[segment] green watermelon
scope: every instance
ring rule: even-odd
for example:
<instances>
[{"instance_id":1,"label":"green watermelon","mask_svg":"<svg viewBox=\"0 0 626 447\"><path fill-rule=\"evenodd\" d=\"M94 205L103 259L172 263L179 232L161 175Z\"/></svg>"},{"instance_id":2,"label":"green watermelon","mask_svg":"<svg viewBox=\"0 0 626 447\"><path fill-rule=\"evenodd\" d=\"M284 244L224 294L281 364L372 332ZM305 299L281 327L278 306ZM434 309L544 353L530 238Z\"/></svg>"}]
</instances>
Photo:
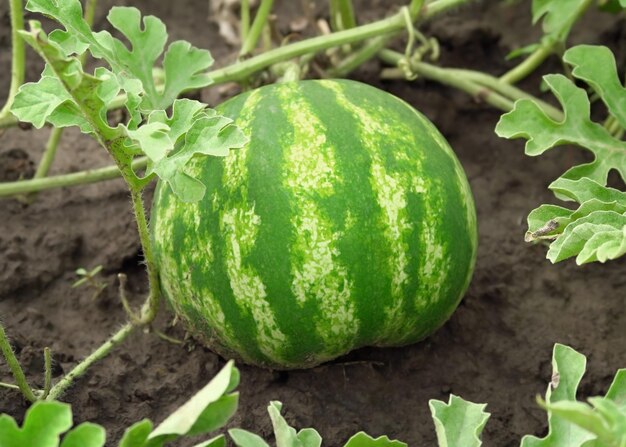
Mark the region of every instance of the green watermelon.
<instances>
[{"instance_id":1,"label":"green watermelon","mask_svg":"<svg viewBox=\"0 0 626 447\"><path fill-rule=\"evenodd\" d=\"M152 211L152 237L164 295L192 333L222 355L269 368L284 369L310 367L364 346L396 346L414 343L432 333L450 317L470 283L476 255L477 233L474 202L464 171L444 138L428 119L397 97L368 85L348 80L314 80L270 85L238 95L217 108L220 113L231 118L251 138L248 145L223 158L206 157L194 159L187 172L206 183L207 192L198 203L182 203L163 182L157 186Z\"/></svg>"}]
</instances>

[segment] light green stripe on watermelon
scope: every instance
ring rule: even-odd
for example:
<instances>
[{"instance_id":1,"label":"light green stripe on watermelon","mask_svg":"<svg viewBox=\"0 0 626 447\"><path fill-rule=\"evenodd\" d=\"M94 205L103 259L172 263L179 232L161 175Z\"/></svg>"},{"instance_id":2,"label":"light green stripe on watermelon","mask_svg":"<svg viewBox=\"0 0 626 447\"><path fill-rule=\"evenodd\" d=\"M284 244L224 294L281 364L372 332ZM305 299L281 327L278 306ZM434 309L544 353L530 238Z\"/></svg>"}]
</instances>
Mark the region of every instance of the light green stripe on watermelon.
<instances>
[{"instance_id":1,"label":"light green stripe on watermelon","mask_svg":"<svg viewBox=\"0 0 626 447\"><path fill-rule=\"evenodd\" d=\"M248 200L248 157L250 150L248 146L226 157L222 180L226 194L220 208L220 227L226 243L225 261L234 299L242 313L251 313L257 332L257 340L260 351L273 362L279 362L283 360L281 353L288 341L277 322L268 297L263 279L252 263L245 260L254 249L261 222L260 216L255 213L255 205ZM249 95L243 108L241 117L242 127L253 119L252 114L257 111L257 104L262 98L261 92L257 89Z\"/></svg>"},{"instance_id":2,"label":"light green stripe on watermelon","mask_svg":"<svg viewBox=\"0 0 626 447\"><path fill-rule=\"evenodd\" d=\"M291 248L292 268L292 289L298 305L302 306L312 301L319 310L320 318L315 319L317 333L323 340L329 358L340 353L353 344L360 326L355 318L355 304L351 297L352 285L349 280L347 267L342 264L337 244L341 234L335 230L331 216L326 215L319 207L319 199L335 195L335 185L341 181L336 172L335 147L327 140L325 128L298 92L299 87L292 83L280 85L277 93L289 122L293 127L293 133L288 141L282 142L285 152L285 166L289 167L282 172L282 184L290 191L294 198L291 224L296 236Z\"/></svg>"},{"instance_id":3,"label":"light green stripe on watermelon","mask_svg":"<svg viewBox=\"0 0 626 447\"><path fill-rule=\"evenodd\" d=\"M333 89L318 84L300 83L301 93L310 105L312 113L324 122L326 129L326 136L337 149L335 153L337 174L343 180L336 184L334 195L319 200L320 206L328 215L332 215L337 231L341 232L341 239L338 244L342 262L350 266L349 273L353 299L356 305L356 317L359 323L359 334L354 346L374 345L379 336L381 327L381 310L387 306L390 291L391 275L384 260L394 255L383 234L382 219L378 218L382 211L377 203L376 195L369 180L370 173L371 156L360 138L355 137L355 131L360 124L351 110L337 105L336 95ZM329 104L333 104L332 113L329 113Z\"/></svg>"},{"instance_id":4,"label":"light green stripe on watermelon","mask_svg":"<svg viewBox=\"0 0 626 447\"><path fill-rule=\"evenodd\" d=\"M382 211L380 215L384 235L393 255L384 260L388 265L391 278L391 306L384 307L384 315L380 325L379 332L383 338L388 338L390 333L397 332L405 334L406 330L400 323L406 320L403 315L404 289L409 277L408 270L408 239L411 235L413 228L407 208L407 196L409 192L424 193L430 182L417 175L421 170L419 157L408 158L396 145L406 138L406 128L394 129L387 123L389 117L374 116L346 97L343 85L332 81L320 81L320 84L334 92L336 102L357 118L358 128L354 130L359 136L358 140L362 142L371 159L369 180L372 188L376 195L378 205ZM381 148L386 143L385 139L394 139L394 154L410 164L410 169L405 169L400 172L394 172L387 169ZM374 339L374 344L380 341ZM419 303L419 307L426 303ZM403 142L407 145L413 143ZM430 245L433 241L427 241Z\"/></svg>"}]
</instances>

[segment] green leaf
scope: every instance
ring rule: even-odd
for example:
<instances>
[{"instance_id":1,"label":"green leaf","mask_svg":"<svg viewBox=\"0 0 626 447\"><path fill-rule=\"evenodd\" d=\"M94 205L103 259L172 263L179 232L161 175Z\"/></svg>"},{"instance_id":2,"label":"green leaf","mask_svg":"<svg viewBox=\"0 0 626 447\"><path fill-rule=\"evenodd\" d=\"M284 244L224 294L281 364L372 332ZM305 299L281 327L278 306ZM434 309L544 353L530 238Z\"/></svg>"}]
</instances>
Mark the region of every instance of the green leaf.
<instances>
[{"instance_id":1,"label":"green leaf","mask_svg":"<svg viewBox=\"0 0 626 447\"><path fill-rule=\"evenodd\" d=\"M241 447L269 447L269 445L259 436L255 434L248 431L241 429L235 428L228 430L228 432L233 441L236 446Z\"/></svg>"},{"instance_id":2,"label":"green leaf","mask_svg":"<svg viewBox=\"0 0 626 447\"><path fill-rule=\"evenodd\" d=\"M568 34L571 27L581 6L585 3L585 0L569 0L566 2L559 0L533 0L532 5L532 11L533 23L536 23L543 18L542 27L545 34L549 34L556 33L560 31L562 36Z\"/></svg>"},{"instance_id":3,"label":"green leaf","mask_svg":"<svg viewBox=\"0 0 626 447\"><path fill-rule=\"evenodd\" d=\"M566 51L563 57L563 61L573 66L572 75L584 81L592 87L606 105L610 113L618 120L622 127L626 127L626 88L623 87L617 74L617 69L614 56L610 49L604 46L579 45Z\"/></svg>"},{"instance_id":4,"label":"green leaf","mask_svg":"<svg viewBox=\"0 0 626 447\"><path fill-rule=\"evenodd\" d=\"M344 447L405 447L408 445L406 443L396 440L391 440L386 436L381 436L377 438L374 438L363 432L359 432L351 437L347 442Z\"/></svg>"},{"instance_id":5,"label":"green leaf","mask_svg":"<svg viewBox=\"0 0 626 447\"><path fill-rule=\"evenodd\" d=\"M544 405L549 414L556 415L574 426L584 430L590 434L590 440L582 443L571 443L563 444L567 438L557 438L555 442L562 442L558 445L566 445L574 447L582 446L596 446L600 447L609 446L621 446L626 445L626 406L624 402L626 398L626 369L618 371L611 387L605 397L594 397L589 399L590 405L580 402L565 400L554 403L545 403Z\"/></svg>"},{"instance_id":6,"label":"green leaf","mask_svg":"<svg viewBox=\"0 0 626 447\"><path fill-rule=\"evenodd\" d=\"M620 369L616 374L612 383L606 395L606 398L613 400L622 410L626 411L626 369Z\"/></svg>"},{"instance_id":7,"label":"green leaf","mask_svg":"<svg viewBox=\"0 0 626 447\"><path fill-rule=\"evenodd\" d=\"M27 410L22 428L19 428L13 418L5 414L0 416L0 447L23 447L27 446L48 447L58 447L61 434L70 429L72 425L72 415L70 406L66 404L55 402L38 401Z\"/></svg>"},{"instance_id":8,"label":"green leaf","mask_svg":"<svg viewBox=\"0 0 626 447\"><path fill-rule=\"evenodd\" d=\"M553 369L552 380L547 390L545 399L548 406L548 422L549 428L547 436L541 439L530 435L525 436L522 440L521 447L580 447L585 442L593 439L594 435L557 414L552 413L549 409L550 405L560 402L576 401L576 392L586 368L586 357L567 346L555 343L552 363Z\"/></svg>"},{"instance_id":9,"label":"green leaf","mask_svg":"<svg viewBox=\"0 0 626 447\"><path fill-rule=\"evenodd\" d=\"M165 83L162 93L158 90L153 77L153 70L157 61L163 53L168 36L165 26L161 20L153 16L141 16L139 9L132 7L112 7L106 19L130 42L130 48L123 42L105 31L94 33L82 16L82 8L79 0L65 0L61 2L50 0L28 0L27 9L34 12L39 12L53 18L63 25L68 32L59 31L55 33L54 38L63 48L65 54L84 51L87 46L94 57L105 59L118 75L120 86L130 95L128 107L132 110L140 104L144 112L168 108L180 93L186 90L200 88L210 84L212 80L203 73L214 63L209 51L196 48L184 41L178 41L171 44L164 56L163 65L165 76ZM132 81L139 81L140 88Z\"/></svg>"},{"instance_id":10,"label":"green leaf","mask_svg":"<svg viewBox=\"0 0 626 447\"><path fill-rule=\"evenodd\" d=\"M60 447L100 447L104 446L106 436L104 428L98 425L86 422L78 426L65 435Z\"/></svg>"},{"instance_id":11,"label":"green leaf","mask_svg":"<svg viewBox=\"0 0 626 447\"><path fill-rule=\"evenodd\" d=\"M120 135L118 131L109 127L106 118L106 106L113 96L114 84L101 69L98 73L104 77L101 79L84 73L78 60L74 57L67 57L60 47L46 36L38 22L30 21L30 32L22 32L22 37L40 54L47 64L45 73L52 74L56 77L45 76L37 83L23 85L17 96L12 111L19 119L30 122L39 127L46 121L58 127L78 126L84 133L94 133L94 125L105 138L113 139ZM34 102L38 95L45 99L38 107Z\"/></svg>"},{"instance_id":12,"label":"green leaf","mask_svg":"<svg viewBox=\"0 0 626 447\"><path fill-rule=\"evenodd\" d=\"M161 20L153 16L146 16L142 19L140 11L133 7L113 7L108 14L107 18L111 25L123 34L132 45L129 50L124 43L108 34L102 34L97 37L103 47L110 47L112 51L106 58L114 67L119 66L141 82L146 93L145 99L149 105L146 110L162 109L168 106L161 107L156 104L157 92L152 73L153 67L164 49L167 38L166 28Z\"/></svg>"},{"instance_id":13,"label":"green leaf","mask_svg":"<svg viewBox=\"0 0 626 447\"><path fill-rule=\"evenodd\" d=\"M321 437L317 431L311 428L306 428L297 432L294 428L290 427L281 414L282 404L278 401L272 401L268 407L268 412L272 421L276 442L276 447L319 447L322 441Z\"/></svg>"},{"instance_id":14,"label":"green leaf","mask_svg":"<svg viewBox=\"0 0 626 447\"><path fill-rule=\"evenodd\" d=\"M612 211L596 211L568 225L561 235L551 245L547 255L551 262L555 263L571 257L577 256L576 261L578 265L596 261L603 262L620 257L626 253L626 216Z\"/></svg>"},{"instance_id":15,"label":"green leaf","mask_svg":"<svg viewBox=\"0 0 626 447\"><path fill-rule=\"evenodd\" d=\"M223 396L219 399L206 407L190 430L187 433L188 436L193 436L198 434L202 434L214 431L224 426L237 411L239 394L237 392L232 394Z\"/></svg>"},{"instance_id":16,"label":"green leaf","mask_svg":"<svg viewBox=\"0 0 626 447\"><path fill-rule=\"evenodd\" d=\"M67 101L71 101L70 95L66 93L61 83L57 78L49 77L44 77L35 83L27 83L22 85L19 89L14 101L11 111L20 121L30 123L37 129L42 128L52 113L62 104Z\"/></svg>"},{"instance_id":17,"label":"green leaf","mask_svg":"<svg viewBox=\"0 0 626 447\"><path fill-rule=\"evenodd\" d=\"M477 404L466 401L459 397L454 395L450 395L448 404L434 399L429 401L432 417L435 424L438 441L440 447L454 447L458 446L471 447L477 447L481 445L480 435L486 423L490 416L490 414L484 411L486 404Z\"/></svg>"},{"instance_id":18,"label":"green leaf","mask_svg":"<svg viewBox=\"0 0 626 447\"><path fill-rule=\"evenodd\" d=\"M170 129L167 125L159 122L149 122L134 130L127 130L127 134L152 161L156 163L162 159L173 149L174 145L168 134Z\"/></svg>"},{"instance_id":19,"label":"green leaf","mask_svg":"<svg viewBox=\"0 0 626 447\"><path fill-rule=\"evenodd\" d=\"M626 228L623 224L626 207L626 193L606 187L609 171L616 171L626 182L626 143L611 135L605 127L591 120L589 99L585 90L576 86L573 82L561 75L548 75L543 78L563 107L565 117L561 123L551 120L534 101L526 99L517 101L512 111L502 116L496 127L496 132L501 138L527 138L526 153L534 157L560 145L575 144L594 153L593 161L570 168L549 187L559 199L579 202L579 208L573 211L553 205L544 205L531 212L528 219L529 229L526 235L526 241L553 240L547 256L553 263L575 256L577 264L614 259L626 254ZM622 126L626 126L626 90L620 83L613 54L605 47L580 45L565 52L564 61L572 65L574 76L590 85L606 105L608 110Z\"/></svg>"},{"instance_id":20,"label":"green leaf","mask_svg":"<svg viewBox=\"0 0 626 447\"><path fill-rule=\"evenodd\" d=\"M54 42L62 49L66 56L77 55L83 54L89 47L89 45L75 35L66 31L55 29L48 35L49 39Z\"/></svg>"},{"instance_id":21,"label":"green leaf","mask_svg":"<svg viewBox=\"0 0 626 447\"><path fill-rule=\"evenodd\" d=\"M166 108L171 105L178 96L185 90L202 88L212 83L212 81L204 72L212 65L214 61L209 51L199 49L192 46L187 41L176 41L171 44L165 54L163 64L165 75L165 82L163 91L156 104L157 108Z\"/></svg>"},{"instance_id":22,"label":"green leaf","mask_svg":"<svg viewBox=\"0 0 626 447\"><path fill-rule=\"evenodd\" d=\"M187 434L201 434L216 429L217 424L225 424L235 411L232 407L233 399L233 394L224 396L228 391L235 369L234 364L231 360L206 386L168 417L150 433L146 447L152 447L161 446L165 442ZM224 404L223 397L230 397L229 406ZM225 410L224 415L215 414L221 410ZM236 406L236 394L234 394Z\"/></svg>"},{"instance_id":23,"label":"green leaf","mask_svg":"<svg viewBox=\"0 0 626 447\"><path fill-rule=\"evenodd\" d=\"M496 133L503 138L527 138L526 153L531 156L537 156L554 147L565 144L574 144L587 149L594 153L595 159L590 163L571 168L561 177L573 180L588 177L603 185L606 184L609 171L614 168L626 181L626 143L616 139L601 125L590 120L590 105L585 90L577 87L568 79L561 75L548 75L543 78L564 108L565 120L559 123L552 120L531 100L523 99L516 102L513 110L502 116L496 127Z\"/></svg>"},{"instance_id":24,"label":"green leaf","mask_svg":"<svg viewBox=\"0 0 626 447\"><path fill-rule=\"evenodd\" d=\"M603 262L620 257L626 253L626 193L612 188L608 188L586 178L575 181L560 178L549 187L562 198L577 201L581 204L576 211L552 205L543 205L530 213L528 220L529 230L526 235L526 241L546 239L553 240L547 255L553 263L575 256L578 265L596 261Z\"/></svg>"},{"instance_id":25,"label":"green leaf","mask_svg":"<svg viewBox=\"0 0 626 447\"><path fill-rule=\"evenodd\" d=\"M200 111L192 104L188 102L178 107L178 103L183 100L177 100L174 104L174 112L171 120L165 120L170 127L170 141L178 140L177 148L165 157L152 159L153 163L148 167L147 174L156 173L160 179L169 184L173 191L182 201L189 202L199 201L204 195L205 189L203 184L186 173L185 168L195 155L227 156L231 149L240 148L247 144L248 139L239 128L234 125L230 119L215 114L213 110ZM164 121L164 114L151 115L151 121L159 120ZM183 139L181 130L190 125Z\"/></svg>"},{"instance_id":26,"label":"green leaf","mask_svg":"<svg viewBox=\"0 0 626 447\"><path fill-rule=\"evenodd\" d=\"M306 428L298 431L297 437L303 447L320 447L322 443L322 438L316 430L312 428Z\"/></svg>"},{"instance_id":27,"label":"green leaf","mask_svg":"<svg viewBox=\"0 0 626 447\"><path fill-rule=\"evenodd\" d=\"M272 401L268 407L268 412L272 421L276 440L276 447L300 447L301 444L297 436L296 430L288 425L288 424L282 416L280 412L282 408L282 403L278 401Z\"/></svg>"},{"instance_id":28,"label":"green leaf","mask_svg":"<svg viewBox=\"0 0 626 447\"><path fill-rule=\"evenodd\" d=\"M119 447L143 447L145 444L153 428L153 425L151 421L147 419L141 421L134 424L125 431L123 436L119 444Z\"/></svg>"},{"instance_id":29,"label":"green leaf","mask_svg":"<svg viewBox=\"0 0 626 447\"><path fill-rule=\"evenodd\" d=\"M224 435L220 435L218 436L213 438L207 441L202 442L194 445L193 447L226 447L226 442L225 437Z\"/></svg>"},{"instance_id":30,"label":"green leaf","mask_svg":"<svg viewBox=\"0 0 626 447\"><path fill-rule=\"evenodd\" d=\"M599 9L602 11L614 14L620 13L626 6L626 0L599 0L598 3Z\"/></svg>"}]
</instances>

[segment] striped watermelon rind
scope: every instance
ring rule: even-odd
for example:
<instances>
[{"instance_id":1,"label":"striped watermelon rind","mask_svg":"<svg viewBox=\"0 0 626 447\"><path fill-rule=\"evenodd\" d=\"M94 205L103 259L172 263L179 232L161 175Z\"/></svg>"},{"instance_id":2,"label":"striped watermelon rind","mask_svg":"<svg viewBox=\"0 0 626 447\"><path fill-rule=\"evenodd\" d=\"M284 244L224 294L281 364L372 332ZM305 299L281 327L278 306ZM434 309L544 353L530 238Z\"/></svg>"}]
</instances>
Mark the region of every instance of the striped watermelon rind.
<instances>
[{"instance_id":1,"label":"striped watermelon rind","mask_svg":"<svg viewBox=\"0 0 626 447\"><path fill-rule=\"evenodd\" d=\"M265 367L283 369L311 367L363 346L398 346L418 342L441 326L457 307L471 280L476 255L477 239L475 208L465 173L445 139L427 119L404 101L371 86L349 80L313 80L270 85L239 95L218 107L219 112L229 117L252 139L248 145L224 158L201 157L190 162L189 173L207 184L205 199L195 203L181 203L165 184L158 183L152 210L152 235L163 293L176 312L187 323L189 330L222 355Z\"/></svg>"}]
</instances>

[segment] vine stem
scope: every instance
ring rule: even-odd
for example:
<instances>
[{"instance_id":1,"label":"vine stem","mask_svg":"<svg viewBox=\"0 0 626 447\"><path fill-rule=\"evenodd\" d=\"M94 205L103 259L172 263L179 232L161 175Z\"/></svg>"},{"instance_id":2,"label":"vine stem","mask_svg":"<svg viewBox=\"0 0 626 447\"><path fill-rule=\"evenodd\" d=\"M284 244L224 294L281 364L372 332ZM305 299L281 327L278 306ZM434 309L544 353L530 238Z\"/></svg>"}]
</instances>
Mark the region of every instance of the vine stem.
<instances>
[{"instance_id":1,"label":"vine stem","mask_svg":"<svg viewBox=\"0 0 626 447\"><path fill-rule=\"evenodd\" d=\"M316 37L279 47L245 60L239 61L229 66L207 72L206 74L214 80L212 87L229 82L241 82L251 75L272 65L292 58L325 50L329 48L359 41L382 35L389 36L402 32L405 28L403 12L399 12L394 16L344 31ZM425 21L452 8L469 3L472 0L436 0L424 6L420 15L420 20ZM0 118L0 129L15 126L19 122L11 113L8 117ZM118 95L109 105L111 109L121 108L126 102L126 95ZM411 16L415 17L420 12L416 6L419 2L412 0L409 8Z\"/></svg>"},{"instance_id":2,"label":"vine stem","mask_svg":"<svg viewBox=\"0 0 626 447\"><path fill-rule=\"evenodd\" d=\"M149 229L144 206L141 186L137 186L137 182L133 172L128 168L122 169L122 173L130 188L134 213L148 274L149 284L149 294L142 308L141 319L137 322L128 322L117 332L91 354L78 364L55 385L51 388L47 397L48 400L56 400L72 385L75 380L87 371L89 367L109 354L114 348L120 344L132 333L135 328L150 324L154 319L159 308L160 289L154 256L149 238Z\"/></svg>"},{"instance_id":3,"label":"vine stem","mask_svg":"<svg viewBox=\"0 0 626 447\"><path fill-rule=\"evenodd\" d=\"M52 385L52 364L51 353L50 348L46 347L44 350L44 386L43 391L41 397L42 400L47 398L50 392Z\"/></svg>"},{"instance_id":4,"label":"vine stem","mask_svg":"<svg viewBox=\"0 0 626 447\"><path fill-rule=\"evenodd\" d=\"M514 84L522 80L539 67L547 57L548 57L554 52L554 45L542 45L537 49L521 63L500 77L500 81L510 84Z\"/></svg>"},{"instance_id":5,"label":"vine stem","mask_svg":"<svg viewBox=\"0 0 626 447\"><path fill-rule=\"evenodd\" d=\"M501 76L500 80L506 83L513 84L518 82L526 77L539 67L545 59L555 52L556 48L564 43L570 30L573 25L584 13L590 6L594 0L584 0L577 9L570 17L570 20L564 23L560 29L554 32L557 37L553 39L545 39L535 51L521 63Z\"/></svg>"},{"instance_id":6,"label":"vine stem","mask_svg":"<svg viewBox=\"0 0 626 447\"><path fill-rule=\"evenodd\" d=\"M13 350L7 336L3 325L0 322L0 349L3 355L20 390L26 399L34 403L37 399L33 391L29 385L25 375Z\"/></svg>"},{"instance_id":7,"label":"vine stem","mask_svg":"<svg viewBox=\"0 0 626 447\"><path fill-rule=\"evenodd\" d=\"M388 37L378 37L371 39L359 49L348 56L338 65L330 70L327 71L328 76L340 78L345 77L363 64L377 55L379 51L384 48L388 41Z\"/></svg>"},{"instance_id":8,"label":"vine stem","mask_svg":"<svg viewBox=\"0 0 626 447\"><path fill-rule=\"evenodd\" d=\"M106 167L73 173L47 177L39 179L35 179L12 182L0 183L0 197L7 197L41 191L45 190L91 183L119 178L121 174L117 165L111 165ZM136 171L146 167L148 160L146 157L140 157L132 161L131 168Z\"/></svg>"},{"instance_id":9,"label":"vine stem","mask_svg":"<svg viewBox=\"0 0 626 447\"><path fill-rule=\"evenodd\" d=\"M350 29L329 34L315 37L274 49L249 59L241 61L233 65L208 72L208 76L213 79L215 84L233 81L243 81L251 75L276 63L305 54L319 52L329 48L360 41L379 36L395 34L405 29L404 13L400 12L391 17ZM431 3L422 16L425 19L429 18L445 9L441 4L445 4L447 8L461 4L465 4L469 0L439 0Z\"/></svg>"},{"instance_id":10,"label":"vine stem","mask_svg":"<svg viewBox=\"0 0 626 447\"><path fill-rule=\"evenodd\" d=\"M23 40L19 35L19 31L24 29L23 9L22 0L9 0L10 10L10 14L12 47L11 80L9 91L6 102L0 112L0 119L8 117L12 117L10 110L19 87L23 84L25 75L25 44Z\"/></svg>"},{"instance_id":11,"label":"vine stem","mask_svg":"<svg viewBox=\"0 0 626 447\"><path fill-rule=\"evenodd\" d=\"M556 120L563 120L563 113L555 108L512 86L505 84L499 79L483 73L465 70L441 68L424 62L411 61L411 70L416 74L425 78L456 88L484 101L495 107L505 111L512 110L515 100L527 98L537 102L547 115ZM385 49L379 53L380 59L392 65L397 65L405 57L400 53ZM396 79L405 77L404 71L397 68L385 71L385 77Z\"/></svg>"},{"instance_id":12,"label":"vine stem","mask_svg":"<svg viewBox=\"0 0 626 447\"><path fill-rule=\"evenodd\" d=\"M330 0L330 11L331 25L335 31L353 28L356 26L356 22L352 0Z\"/></svg>"},{"instance_id":13,"label":"vine stem","mask_svg":"<svg viewBox=\"0 0 626 447\"><path fill-rule=\"evenodd\" d=\"M251 27L250 28L244 41L240 53L240 57L244 57L250 54L256 47L262 31L266 24L270 12L273 5L273 0L261 0L261 3L258 9Z\"/></svg>"},{"instance_id":14,"label":"vine stem","mask_svg":"<svg viewBox=\"0 0 626 447\"><path fill-rule=\"evenodd\" d=\"M151 323L156 316L159 307L160 293L160 288L157 269L152 245L150 239L150 235L148 221L146 216L142 192L144 187L137 187L127 180L130 187L132 204L145 262L148 275L149 287L149 294L142 308L140 325L147 325Z\"/></svg>"},{"instance_id":15,"label":"vine stem","mask_svg":"<svg viewBox=\"0 0 626 447\"><path fill-rule=\"evenodd\" d=\"M57 383L51 388L46 400L58 400L67 389L73 384L76 379L84 374L89 368L93 364L107 356L114 348L120 344L133 332L136 327L131 323L127 323L104 343L77 365Z\"/></svg>"},{"instance_id":16,"label":"vine stem","mask_svg":"<svg viewBox=\"0 0 626 447\"><path fill-rule=\"evenodd\" d=\"M250 7L249 0L241 0L240 13L240 36L242 44L246 41L249 32L250 26Z\"/></svg>"}]
</instances>

